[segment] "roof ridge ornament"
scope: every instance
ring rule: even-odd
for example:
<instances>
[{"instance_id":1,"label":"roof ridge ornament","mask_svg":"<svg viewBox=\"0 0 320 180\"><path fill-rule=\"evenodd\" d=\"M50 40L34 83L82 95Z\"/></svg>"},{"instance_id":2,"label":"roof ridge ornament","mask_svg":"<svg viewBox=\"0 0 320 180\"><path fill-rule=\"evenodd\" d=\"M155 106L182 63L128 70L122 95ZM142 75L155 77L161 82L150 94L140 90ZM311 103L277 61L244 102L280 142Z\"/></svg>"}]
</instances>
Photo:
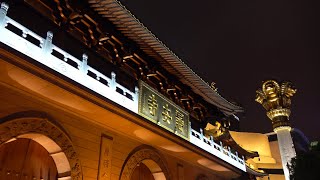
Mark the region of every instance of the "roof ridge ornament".
<instances>
[{"instance_id":1,"label":"roof ridge ornament","mask_svg":"<svg viewBox=\"0 0 320 180\"><path fill-rule=\"evenodd\" d=\"M210 86L212 90L214 90L216 93L218 90L218 88L214 86L217 84L215 82L211 82Z\"/></svg>"}]
</instances>

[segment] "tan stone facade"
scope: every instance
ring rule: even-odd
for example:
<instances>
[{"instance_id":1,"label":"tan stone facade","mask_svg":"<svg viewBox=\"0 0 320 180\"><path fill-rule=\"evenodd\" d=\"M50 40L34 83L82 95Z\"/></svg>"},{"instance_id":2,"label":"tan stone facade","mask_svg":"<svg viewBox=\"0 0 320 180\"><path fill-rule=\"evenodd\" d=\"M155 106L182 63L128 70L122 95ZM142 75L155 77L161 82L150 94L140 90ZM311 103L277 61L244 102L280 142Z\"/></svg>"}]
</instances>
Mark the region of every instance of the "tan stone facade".
<instances>
[{"instance_id":1,"label":"tan stone facade","mask_svg":"<svg viewBox=\"0 0 320 180\"><path fill-rule=\"evenodd\" d=\"M24 57L1 48L0 53L0 85L1 89L0 100L0 110L1 122L0 126L1 146L20 138L27 138L36 141L46 149L59 167L66 167L58 170L60 178L85 179L98 179L99 174L105 173L111 179L130 179L130 175L139 163L144 163L150 170L156 179L183 179L188 180L200 178L205 179L228 179L239 176L240 172L229 165L218 160L176 136L167 132L153 124L105 99L98 98L86 90L80 88L75 85L47 72L45 68L40 68L28 62ZM107 147L111 147L106 155L100 153L103 136L110 142ZM1 169L1 179L8 179L3 176L10 176L11 169ZM39 173L26 175L38 178ZM108 165L107 169L102 172L104 166ZM206 167L206 163L211 165ZM20 176L19 172L14 171Z\"/></svg>"}]
</instances>

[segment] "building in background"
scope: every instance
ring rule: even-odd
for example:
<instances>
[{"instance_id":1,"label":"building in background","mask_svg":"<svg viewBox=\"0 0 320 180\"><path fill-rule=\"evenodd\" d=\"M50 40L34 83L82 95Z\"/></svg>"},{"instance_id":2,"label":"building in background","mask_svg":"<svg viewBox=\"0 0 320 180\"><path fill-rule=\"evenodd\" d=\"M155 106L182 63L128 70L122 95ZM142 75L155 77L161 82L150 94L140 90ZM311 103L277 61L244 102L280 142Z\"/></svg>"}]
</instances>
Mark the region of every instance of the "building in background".
<instances>
[{"instance_id":1,"label":"building in background","mask_svg":"<svg viewBox=\"0 0 320 180\"><path fill-rule=\"evenodd\" d=\"M213 84L206 83L185 64L116 0L65 1L61 0L18 0L1 4L0 17L0 160L0 179L96 179L169 179L173 180L214 179L247 179L261 178L284 179L278 145L271 140L273 135L238 132L239 116L243 112L243 108L224 99L217 91Z\"/></svg>"}]
</instances>

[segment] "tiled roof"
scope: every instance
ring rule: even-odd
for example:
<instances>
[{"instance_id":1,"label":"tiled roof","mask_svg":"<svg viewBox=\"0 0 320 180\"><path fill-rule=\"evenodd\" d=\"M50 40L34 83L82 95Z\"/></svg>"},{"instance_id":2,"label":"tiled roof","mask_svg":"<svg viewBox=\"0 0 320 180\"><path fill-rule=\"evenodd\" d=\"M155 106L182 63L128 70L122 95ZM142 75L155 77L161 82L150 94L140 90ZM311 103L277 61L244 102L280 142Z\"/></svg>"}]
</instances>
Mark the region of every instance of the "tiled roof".
<instances>
[{"instance_id":1,"label":"tiled roof","mask_svg":"<svg viewBox=\"0 0 320 180\"><path fill-rule=\"evenodd\" d=\"M117 0L88 0L90 5L97 13L111 21L117 28L120 31L126 36L137 43L140 47L146 54L160 62L160 63L169 73L173 74L183 83L191 87L193 91L204 98L208 102L216 106L221 109L224 113L230 114L243 111L243 108L230 102L225 99L217 92L212 89L209 84L202 79L194 72L176 55L163 43L153 34L128 10Z\"/></svg>"}]
</instances>

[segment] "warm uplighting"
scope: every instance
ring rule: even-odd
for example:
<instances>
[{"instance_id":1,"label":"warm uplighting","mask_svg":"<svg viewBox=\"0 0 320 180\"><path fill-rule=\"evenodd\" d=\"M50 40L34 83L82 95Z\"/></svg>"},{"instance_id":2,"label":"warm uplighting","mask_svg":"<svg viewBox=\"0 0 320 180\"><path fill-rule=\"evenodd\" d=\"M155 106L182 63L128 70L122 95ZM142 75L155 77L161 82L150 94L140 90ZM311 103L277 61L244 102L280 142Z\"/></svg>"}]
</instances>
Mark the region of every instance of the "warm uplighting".
<instances>
[{"instance_id":1,"label":"warm uplighting","mask_svg":"<svg viewBox=\"0 0 320 180\"><path fill-rule=\"evenodd\" d=\"M200 164L201 164L201 165L216 171L231 171L221 165L214 163L214 162L207 159L206 159L203 158L196 161Z\"/></svg>"}]
</instances>

